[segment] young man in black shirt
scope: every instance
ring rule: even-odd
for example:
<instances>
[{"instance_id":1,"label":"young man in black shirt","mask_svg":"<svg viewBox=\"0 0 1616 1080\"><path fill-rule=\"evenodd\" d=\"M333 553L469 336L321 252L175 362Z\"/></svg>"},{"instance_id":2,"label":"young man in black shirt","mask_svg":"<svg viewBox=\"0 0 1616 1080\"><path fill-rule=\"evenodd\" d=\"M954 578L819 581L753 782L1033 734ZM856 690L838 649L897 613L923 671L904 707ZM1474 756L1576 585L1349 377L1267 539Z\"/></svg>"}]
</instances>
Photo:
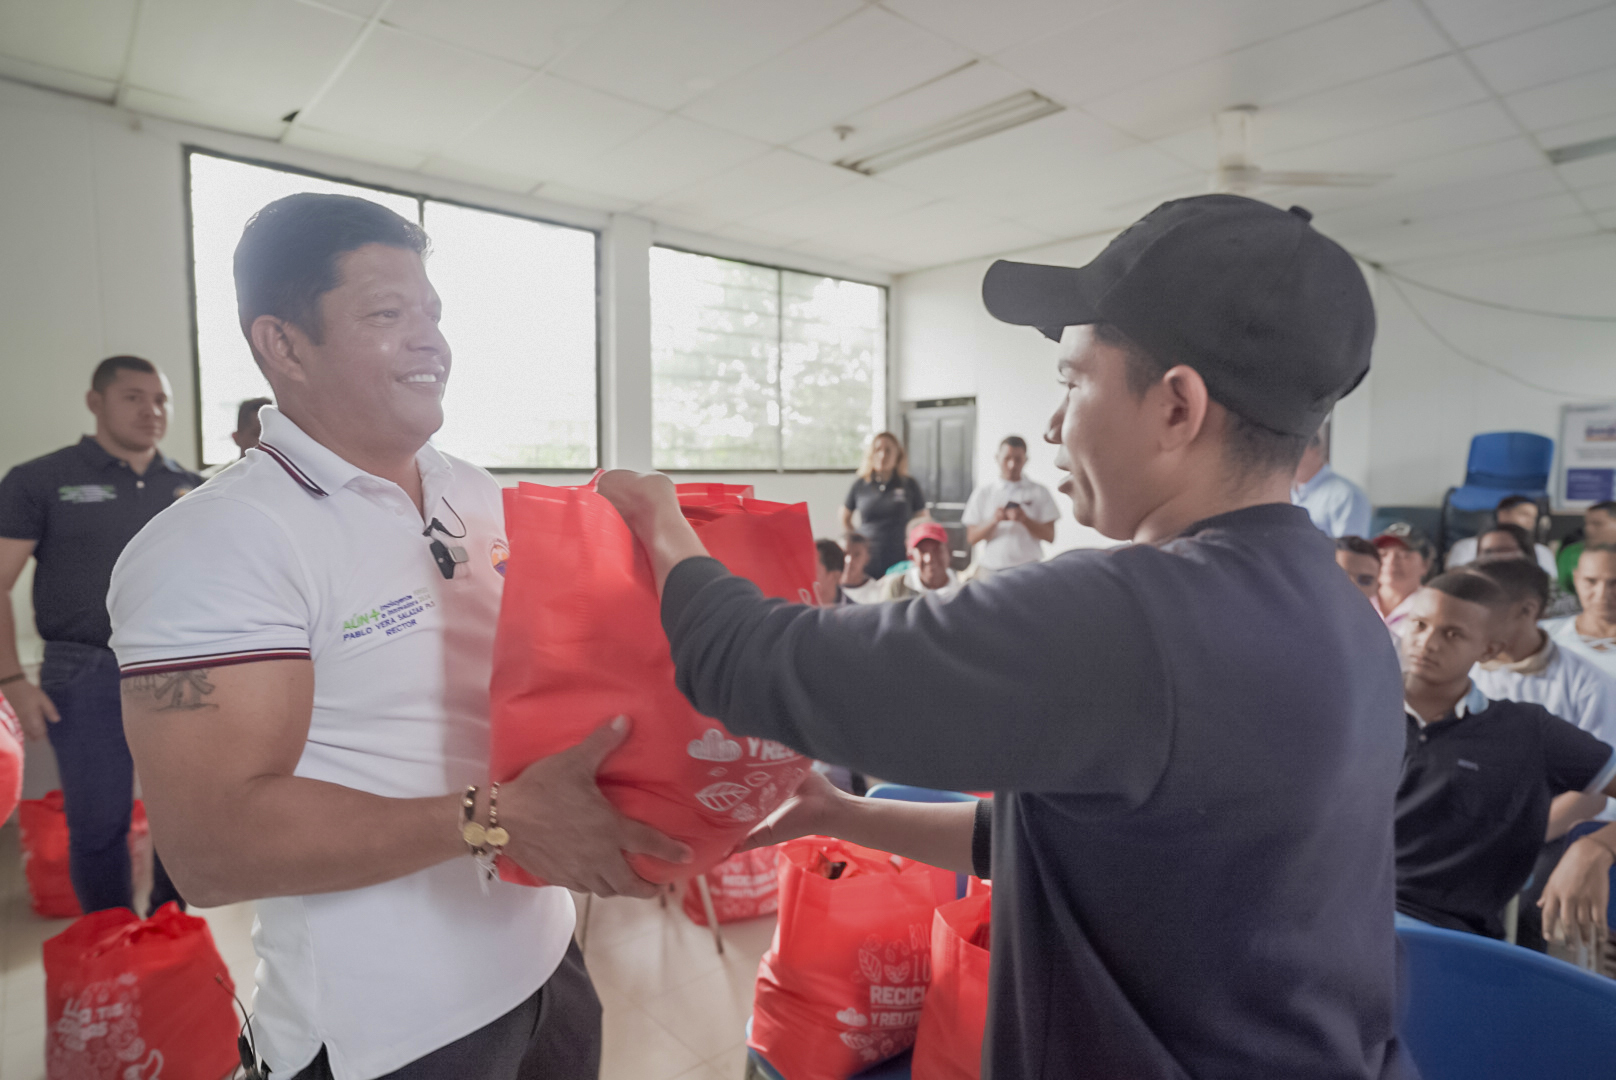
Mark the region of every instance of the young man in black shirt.
<instances>
[{"instance_id":1,"label":"young man in black shirt","mask_svg":"<svg viewBox=\"0 0 1616 1080\"><path fill-rule=\"evenodd\" d=\"M995 884L991 987L983 1076L1007 1080L1083 1077L1402 1078L1414 1073L1398 1038L1392 810L1400 762L1400 680L1394 650L1374 611L1335 564L1332 544L1290 500L1290 482L1303 447L1335 402L1367 373L1374 318L1366 286L1350 255L1311 228L1308 213L1221 194L1169 202L1120 235L1093 263L1079 269L996 262L983 283L993 315L1060 340L1061 402L1047 429L1079 521L1131 546L1069 552L940 598L825 610L771 602L705 555L665 476L607 473L599 484L647 547L682 688L699 709L740 733L772 737L818 757L901 782L958 790L995 790L990 871ZM970 806L955 811L938 861L971 863Z\"/></svg>"},{"instance_id":2,"label":"young man in black shirt","mask_svg":"<svg viewBox=\"0 0 1616 1080\"><path fill-rule=\"evenodd\" d=\"M1480 573L1461 571L1440 575L1413 596L1404 636L1406 753L1396 801L1397 905L1401 917L1502 939L1504 907L1524 886L1543 847L1552 798L1567 792L1616 792L1616 759L1611 746L1533 703L1488 699L1471 680L1472 667L1495 657L1505 648L1501 618L1510 600L1500 586Z\"/></svg>"}]
</instances>

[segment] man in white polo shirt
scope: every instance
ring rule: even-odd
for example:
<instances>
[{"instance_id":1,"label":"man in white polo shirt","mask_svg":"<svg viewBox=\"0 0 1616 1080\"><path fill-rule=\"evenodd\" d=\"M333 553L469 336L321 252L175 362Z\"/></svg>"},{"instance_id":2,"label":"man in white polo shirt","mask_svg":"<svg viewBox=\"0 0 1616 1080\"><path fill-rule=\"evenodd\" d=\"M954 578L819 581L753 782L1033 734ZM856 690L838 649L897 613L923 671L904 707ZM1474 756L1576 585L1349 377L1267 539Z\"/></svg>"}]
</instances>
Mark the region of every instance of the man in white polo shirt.
<instances>
[{"instance_id":1,"label":"man in white polo shirt","mask_svg":"<svg viewBox=\"0 0 1616 1080\"><path fill-rule=\"evenodd\" d=\"M1022 476L1027 458L1027 445L1022 437L1011 435L1002 440L996 456L1000 476L977 487L969 497L961 520L967 527L967 545L982 544L976 572L979 579L1013 567L1041 561L1043 557L1041 543L1053 541L1058 511L1052 495L1046 487Z\"/></svg>"},{"instance_id":2,"label":"man in white polo shirt","mask_svg":"<svg viewBox=\"0 0 1616 1080\"><path fill-rule=\"evenodd\" d=\"M626 866L624 850L688 860L685 847L616 814L594 786L595 767L626 735L626 721L605 724L578 747L539 762L498 790L488 785L489 680L505 553L500 489L484 471L432 449L452 354L438 327L441 307L422 263L427 237L413 224L365 199L299 194L267 205L248 224L235 256L240 321L279 406L263 408L261 447L146 527L122 554L108 599L123 682L124 721L158 846L179 888L199 906L257 900L255 1030L263 1059L277 1078L595 1078L599 1066L599 1005L575 944L573 903L564 888L528 888L485 879L482 866L504 832L503 854L552 885L645 896L656 891Z\"/></svg>"}]
</instances>

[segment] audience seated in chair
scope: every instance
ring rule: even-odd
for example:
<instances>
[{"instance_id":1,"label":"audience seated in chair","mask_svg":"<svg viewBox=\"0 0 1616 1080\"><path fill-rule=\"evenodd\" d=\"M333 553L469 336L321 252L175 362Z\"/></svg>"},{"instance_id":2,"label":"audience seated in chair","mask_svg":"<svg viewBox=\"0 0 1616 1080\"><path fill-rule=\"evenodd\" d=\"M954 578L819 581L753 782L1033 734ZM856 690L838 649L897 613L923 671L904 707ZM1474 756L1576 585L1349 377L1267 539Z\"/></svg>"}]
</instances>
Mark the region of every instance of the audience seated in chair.
<instances>
[{"instance_id":1,"label":"audience seated in chair","mask_svg":"<svg viewBox=\"0 0 1616 1080\"><path fill-rule=\"evenodd\" d=\"M1603 501L1592 505L1585 510L1583 526L1565 539L1556 557L1557 565L1557 583L1562 592L1573 593L1575 588L1573 580L1581 553L1587 546L1605 544L1616 544L1616 501Z\"/></svg>"},{"instance_id":2,"label":"audience seated in chair","mask_svg":"<svg viewBox=\"0 0 1616 1080\"><path fill-rule=\"evenodd\" d=\"M1559 644L1591 660L1607 673L1616 675L1616 544L1590 544L1585 547L1578 560L1573 581L1582 610L1579 614L1544 620L1543 627Z\"/></svg>"},{"instance_id":3,"label":"audience seated in chair","mask_svg":"<svg viewBox=\"0 0 1616 1080\"><path fill-rule=\"evenodd\" d=\"M1527 538L1529 555L1551 575L1557 575L1555 557L1548 547L1533 540L1537 533L1541 510L1537 502L1527 496L1513 495L1501 500L1494 512L1494 525L1512 525L1520 529ZM1486 530L1477 536L1460 539L1451 546L1444 564L1446 570L1456 569L1474 561L1479 557L1480 542L1486 534Z\"/></svg>"},{"instance_id":4,"label":"audience seated in chair","mask_svg":"<svg viewBox=\"0 0 1616 1080\"><path fill-rule=\"evenodd\" d=\"M841 594L847 602L863 604L880 602L881 579L869 577L866 573L870 554L869 541L859 532L849 532L844 537L842 543L846 558L840 581Z\"/></svg>"},{"instance_id":5,"label":"audience seated in chair","mask_svg":"<svg viewBox=\"0 0 1616 1080\"><path fill-rule=\"evenodd\" d=\"M814 587L816 604L822 607L837 606L851 602L842 594L841 583L847 559L843 548L833 540L821 539L816 541L816 578Z\"/></svg>"},{"instance_id":6,"label":"audience seated in chair","mask_svg":"<svg viewBox=\"0 0 1616 1080\"><path fill-rule=\"evenodd\" d=\"M1401 917L1499 938L1503 936L1502 910L1527 882L1545 840L1552 798L1564 792L1616 793L1616 757L1611 746L1535 704L1491 699L1470 678L1474 666L1497 658L1506 648L1508 597L1498 585L1479 572L1449 572L1434 579L1412 597L1403 634L1406 738L1403 774L1396 793L1397 908Z\"/></svg>"},{"instance_id":7,"label":"audience seated in chair","mask_svg":"<svg viewBox=\"0 0 1616 1080\"><path fill-rule=\"evenodd\" d=\"M1435 555L1435 547L1419 528L1407 522L1398 521L1388 525L1373 541L1381 553L1380 579L1376 605L1385 623L1396 635L1401 636L1409 605L1432 567Z\"/></svg>"},{"instance_id":8,"label":"audience seated in chair","mask_svg":"<svg viewBox=\"0 0 1616 1080\"><path fill-rule=\"evenodd\" d=\"M957 594L963 584L959 574L949 566L950 555L947 532L941 524L923 520L913 523L908 534L908 551L910 563L907 569L887 575L882 581L881 600L890 601L920 596L934 596L946 600Z\"/></svg>"},{"instance_id":9,"label":"audience seated in chair","mask_svg":"<svg viewBox=\"0 0 1616 1080\"><path fill-rule=\"evenodd\" d=\"M1373 603L1377 603L1381 562L1381 551L1375 544L1360 536L1350 535L1335 539L1335 560L1357 588Z\"/></svg>"}]
</instances>

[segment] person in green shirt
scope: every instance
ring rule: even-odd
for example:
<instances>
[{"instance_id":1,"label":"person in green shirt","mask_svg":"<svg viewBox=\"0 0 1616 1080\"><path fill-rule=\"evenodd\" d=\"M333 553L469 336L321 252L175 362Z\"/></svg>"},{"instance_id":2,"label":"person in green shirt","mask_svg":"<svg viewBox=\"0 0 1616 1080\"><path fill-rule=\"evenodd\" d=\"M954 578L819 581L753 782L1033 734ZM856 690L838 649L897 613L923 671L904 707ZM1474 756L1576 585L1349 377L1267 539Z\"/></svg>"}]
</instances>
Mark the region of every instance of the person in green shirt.
<instances>
[{"instance_id":1,"label":"person in green shirt","mask_svg":"<svg viewBox=\"0 0 1616 1080\"><path fill-rule=\"evenodd\" d=\"M1581 553L1588 544L1607 544L1616 543L1616 499L1593 504L1585 512L1585 522L1581 538L1572 543L1564 544L1558 552L1556 560L1560 591L1570 594L1575 592L1573 578Z\"/></svg>"}]
</instances>

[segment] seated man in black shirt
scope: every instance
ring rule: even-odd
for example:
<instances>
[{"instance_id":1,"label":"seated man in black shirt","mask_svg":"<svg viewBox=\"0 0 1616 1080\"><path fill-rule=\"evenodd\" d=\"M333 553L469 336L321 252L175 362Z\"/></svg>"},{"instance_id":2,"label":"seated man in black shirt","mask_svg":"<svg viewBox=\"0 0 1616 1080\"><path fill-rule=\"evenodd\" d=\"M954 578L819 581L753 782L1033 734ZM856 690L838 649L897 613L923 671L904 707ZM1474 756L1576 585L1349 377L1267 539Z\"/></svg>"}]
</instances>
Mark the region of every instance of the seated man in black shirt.
<instances>
[{"instance_id":1,"label":"seated man in black shirt","mask_svg":"<svg viewBox=\"0 0 1616 1080\"><path fill-rule=\"evenodd\" d=\"M1402 918L1503 938L1502 911L1528 880L1544 840L1551 800L1563 792L1616 792L1616 758L1610 746L1536 704L1490 700L1470 681L1472 666L1496 657L1504 647L1500 626L1509 598L1495 582L1480 574L1461 571L1439 575L1413 597L1404 635L1406 750L1396 804L1397 908Z\"/></svg>"}]
</instances>

